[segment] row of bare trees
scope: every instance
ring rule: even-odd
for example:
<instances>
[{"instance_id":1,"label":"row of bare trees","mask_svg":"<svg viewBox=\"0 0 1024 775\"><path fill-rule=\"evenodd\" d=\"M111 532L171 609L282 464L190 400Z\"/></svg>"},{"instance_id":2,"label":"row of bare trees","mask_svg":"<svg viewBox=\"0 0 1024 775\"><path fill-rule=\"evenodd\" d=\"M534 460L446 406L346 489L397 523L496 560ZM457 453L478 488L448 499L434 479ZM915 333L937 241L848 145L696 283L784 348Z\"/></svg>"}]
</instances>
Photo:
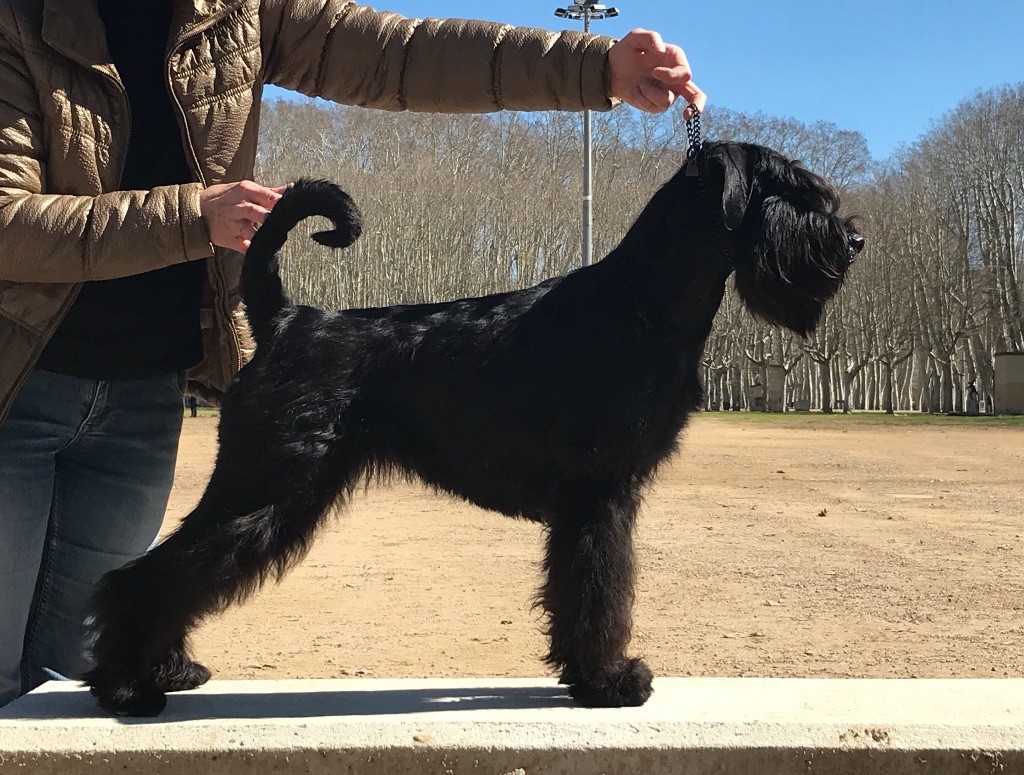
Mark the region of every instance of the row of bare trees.
<instances>
[{"instance_id":1,"label":"row of bare trees","mask_svg":"<svg viewBox=\"0 0 1024 775\"><path fill-rule=\"evenodd\" d=\"M708 407L748 407L751 383L768 384L767 370L785 370L784 404L823 409L964 411L973 395L991 399L994 354L1003 351L1024 351L1024 84L974 94L912 145L882 163L872 159L863 135L823 122L813 123L717 109L704 122L709 137L763 143L799 159L843 189L844 210L857 214L869 243L842 292L830 305L818 331L807 340L753 321L730 290L707 343L704 364ZM572 114L463 116L383 113L310 102L277 101L265 109L258 174L261 180L274 184L302 176L327 177L340 182L364 208L364 236L352 249L332 256L305 239L287 245L285 277L296 299L326 307L357 307L447 299L526 286L577 267L580 261L580 118ZM595 255L614 247L656 188L678 169L685 157L686 133L678 112L656 117L621 108L595 121Z\"/></svg>"}]
</instances>

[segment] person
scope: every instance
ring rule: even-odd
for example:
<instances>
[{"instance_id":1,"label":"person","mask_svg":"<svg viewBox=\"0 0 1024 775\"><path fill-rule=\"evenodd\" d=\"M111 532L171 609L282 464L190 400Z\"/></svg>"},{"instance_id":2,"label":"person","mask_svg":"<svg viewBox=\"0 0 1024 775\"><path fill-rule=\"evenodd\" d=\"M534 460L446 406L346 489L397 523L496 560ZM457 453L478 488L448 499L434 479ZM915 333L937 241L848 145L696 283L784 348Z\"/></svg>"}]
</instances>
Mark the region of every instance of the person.
<instances>
[{"instance_id":1,"label":"person","mask_svg":"<svg viewBox=\"0 0 1024 775\"><path fill-rule=\"evenodd\" d=\"M197 418L198 402L196 396L191 394L187 396L187 404L190 411L190 418Z\"/></svg>"},{"instance_id":2,"label":"person","mask_svg":"<svg viewBox=\"0 0 1024 775\"><path fill-rule=\"evenodd\" d=\"M253 234L285 188L252 181L262 88L267 83L341 103L379 109L448 112L610 109L622 101L651 113L666 110L678 98L703 107L705 96L694 83L684 52L652 32L636 30L618 40L572 32L559 33L465 20L413 20L344 0L220 0L211 3L180 0L0 0L0 414L0 706L52 677L78 677L88 666L84 617L90 588L106 572L146 552L160 528L172 481L185 392L214 402L252 352L237 291L242 256Z\"/></svg>"},{"instance_id":3,"label":"person","mask_svg":"<svg viewBox=\"0 0 1024 775\"><path fill-rule=\"evenodd\" d=\"M980 397L973 378L968 384L966 402L966 413L970 416L978 416L980 413Z\"/></svg>"}]
</instances>

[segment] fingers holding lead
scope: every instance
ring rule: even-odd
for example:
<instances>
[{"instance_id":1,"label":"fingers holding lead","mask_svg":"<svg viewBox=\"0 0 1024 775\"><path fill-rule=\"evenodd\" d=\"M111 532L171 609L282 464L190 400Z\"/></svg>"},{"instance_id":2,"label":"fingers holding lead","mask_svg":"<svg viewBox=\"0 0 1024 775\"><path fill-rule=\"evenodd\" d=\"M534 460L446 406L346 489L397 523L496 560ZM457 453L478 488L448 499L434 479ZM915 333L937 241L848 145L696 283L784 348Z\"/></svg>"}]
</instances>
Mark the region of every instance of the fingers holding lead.
<instances>
[{"instance_id":1,"label":"fingers holding lead","mask_svg":"<svg viewBox=\"0 0 1024 775\"><path fill-rule=\"evenodd\" d=\"M704 113L707 101L707 97L705 93L697 87L691 83L689 90L684 90L680 96L688 103L688 107L684 111L684 119L691 120L694 118L693 111L690 105L696 106L697 110L702 114Z\"/></svg>"},{"instance_id":2,"label":"fingers holding lead","mask_svg":"<svg viewBox=\"0 0 1024 775\"><path fill-rule=\"evenodd\" d=\"M676 96L681 97L689 104L696 104L699 110L703 111L706 97L700 89L692 82L692 72L684 51L677 46L671 45L667 47L663 65L653 68L651 74L654 79L672 93L672 102ZM693 112L687 108L687 113Z\"/></svg>"},{"instance_id":3,"label":"fingers holding lead","mask_svg":"<svg viewBox=\"0 0 1024 775\"><path fill-rule=\"evenodd\" d=\"M706 99L700 89L693 84L691 67L683 49L677 45L667 44L659 33L638 28L633 30L612 46L608 54L610 70L610 95L626 102L636 108L649 113L660 113L670 108L680 96L702 109Z\"/></svg>"}]
</instances>

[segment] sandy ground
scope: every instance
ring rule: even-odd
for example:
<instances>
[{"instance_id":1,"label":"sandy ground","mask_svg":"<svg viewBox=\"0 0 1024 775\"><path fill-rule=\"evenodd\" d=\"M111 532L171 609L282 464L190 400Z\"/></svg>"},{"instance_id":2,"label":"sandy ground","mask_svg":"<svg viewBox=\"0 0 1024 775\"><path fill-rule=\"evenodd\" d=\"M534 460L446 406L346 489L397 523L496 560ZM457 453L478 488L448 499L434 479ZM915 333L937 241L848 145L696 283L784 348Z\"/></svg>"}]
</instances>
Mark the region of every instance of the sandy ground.
<instances>
[{"instance_id":1,"label":"sandy ground","mask_svg":"<svg viewBox=\"0 0 1024 775\"><path fill-rule=\"evenodd\" d=\"M660 675L885 677L1024 676L1024 425L981 428L979 422L880 425L851 418L762 418L703 415L687 430L682 451L650 491L640 522L638 552L641 567L633 648ZM538 583L541 530L411 486L394 486L357 494L350 508L326 529L305 561L283 581L204 625L195 636L195 654L221 678L320 677L533 676L545 674L540 619L529 605ZM213 464L216 416L185 420L178 472L165 529L170 529L197 501Z\"/></svg>"}]
</instances>

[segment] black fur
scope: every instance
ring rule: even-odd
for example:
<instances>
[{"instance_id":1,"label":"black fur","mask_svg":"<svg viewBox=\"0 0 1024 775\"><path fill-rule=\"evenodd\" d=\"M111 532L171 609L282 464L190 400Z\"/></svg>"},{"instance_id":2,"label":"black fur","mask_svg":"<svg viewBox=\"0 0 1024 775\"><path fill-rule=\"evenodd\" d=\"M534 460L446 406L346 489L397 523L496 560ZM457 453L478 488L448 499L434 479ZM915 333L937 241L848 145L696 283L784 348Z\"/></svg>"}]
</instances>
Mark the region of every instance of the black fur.
<instances>
[{"instance_id":1,"label":"black fur","mask_svg":"<svg viewBox=\"0 0 1024 775\"><path fill-rule=\"evenodd\" d=\"M279 577L303 556L326 512L369 476L411 476L491 510L541 523L546 528L545 579L536 601L545 613L550 646L546 659L579 702L592 706L640 705L651 695L651 673L641 660L628 658L634 583L633 526L644 488L675 448L678 433L702 399L697 364L730 273L752 313L805 334L815 326L825 301L837 291L861 239L837 214L838 197L822 180L764 147L720 143L699 153L696 177L685 168L658 191L619 246L598 264L520 291L435 304L331 312L290 304L281 287L274 254L295 222L314 212L335 219L336 229L320 236L324 244L347 245L359 234L358 210L346 194L328 182L301 181L284 195L252 242L243 271L243 291L259 348L224 397L216 467L201 501L173 535L142 558L104 577L94 597L95 667L85 678L104 708L127 715L154 715L165 706L164 691L196 685L209 676L186 657L186 635L205 617L248 596L269 576Z\"/></svg>"}]
</instances>

